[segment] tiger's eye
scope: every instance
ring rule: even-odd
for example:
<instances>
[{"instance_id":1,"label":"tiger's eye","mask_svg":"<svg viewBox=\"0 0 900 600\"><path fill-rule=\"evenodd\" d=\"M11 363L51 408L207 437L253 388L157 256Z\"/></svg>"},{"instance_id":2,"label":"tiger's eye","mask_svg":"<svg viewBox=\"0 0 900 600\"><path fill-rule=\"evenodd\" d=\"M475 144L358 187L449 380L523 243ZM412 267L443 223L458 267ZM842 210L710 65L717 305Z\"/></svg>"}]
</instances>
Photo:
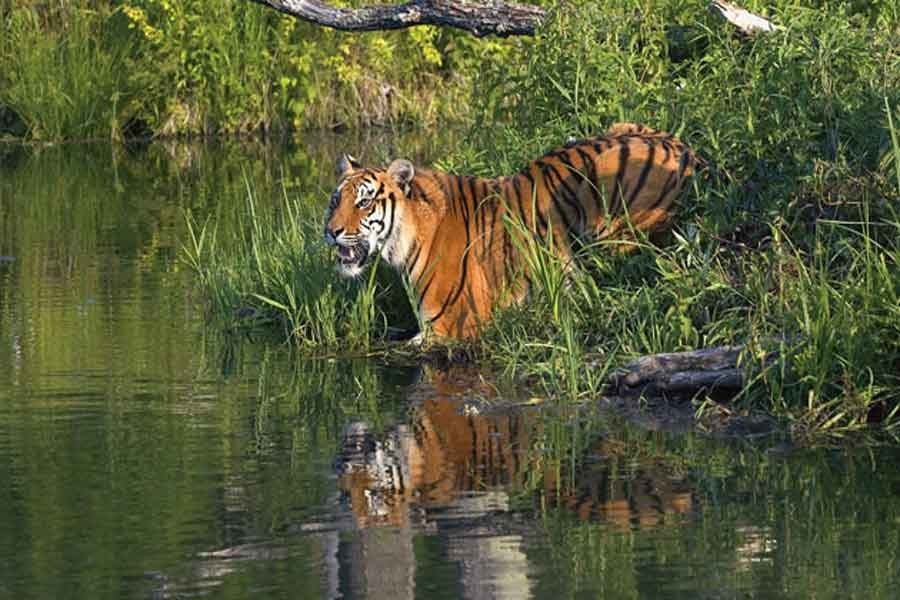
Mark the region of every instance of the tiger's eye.
<instances>
[{"instance_id":1,"label":"tiger's eye","mask_svg":"<svg viewBox=\"0 0 900 600\"><path fill-rule=\"evenodd\" d=\"M375 198L375 191L371 189L367 189L364 194L358 199L357 206L358 208L363 209L368 208L373 202Z\"/></svg>"}]
</instances>

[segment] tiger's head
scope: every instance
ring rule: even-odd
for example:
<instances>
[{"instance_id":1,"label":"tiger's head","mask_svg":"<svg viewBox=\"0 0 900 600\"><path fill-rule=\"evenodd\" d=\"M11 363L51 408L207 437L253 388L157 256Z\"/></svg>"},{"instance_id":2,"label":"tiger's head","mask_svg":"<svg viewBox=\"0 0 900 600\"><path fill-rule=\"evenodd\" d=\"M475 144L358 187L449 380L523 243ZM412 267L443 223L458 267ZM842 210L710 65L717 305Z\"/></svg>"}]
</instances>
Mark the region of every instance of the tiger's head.
<instances>
[{"instance_id":1,"label":"tiger's head","mask_svg":"<svg viewBox=\"0 0 900 600\"><path fill-rule=\"evenodd\" d=\"M326 213L324 234L326 243L336 247L339 271L348 278L358 276L371 256L380 253L390 261L399 236L399 231L403 217L404 204L409 192L409 185L415 173L412 163L403 159L394 160L386 169L364 167L349 155L344 154L338 159L337 168L340 182L331 197Z\"/></svg>"}]
</instances>

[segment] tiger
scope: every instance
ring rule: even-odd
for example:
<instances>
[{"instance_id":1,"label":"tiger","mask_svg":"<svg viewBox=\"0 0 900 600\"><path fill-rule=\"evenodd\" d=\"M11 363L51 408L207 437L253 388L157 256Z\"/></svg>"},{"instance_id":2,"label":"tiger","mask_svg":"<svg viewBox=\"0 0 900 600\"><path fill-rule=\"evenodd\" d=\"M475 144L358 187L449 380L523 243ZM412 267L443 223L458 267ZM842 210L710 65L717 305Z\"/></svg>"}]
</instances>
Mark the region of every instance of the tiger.
<instances>
[{"instance_id":1,"label":"tiger","mask_svg":"<svg viewBox=\"0 0 900 600\"><path fill-rule=\"evenodd\" d=\"M324 231L325 242L336 249L338 270L347 277L359 277L369 259L377 254L407 278L413 291L419 320L427 329L414 339L421 342L427 333L438 338L465 339L477 337L497 309L524 300L532 283L523 245L523 235L545 245L570 268L579 248L592 241L633 240L638 232L653 233L669 229L674 201L701 162L695 153L673 135L632 123L616 123L603 136L571 141L530 162L516 175L484 178L415 167L408 159L394 159L385 169L364 166L350 155L342 154L337 161L338 183L327 206Z\"/></svg>"}]
</instances>

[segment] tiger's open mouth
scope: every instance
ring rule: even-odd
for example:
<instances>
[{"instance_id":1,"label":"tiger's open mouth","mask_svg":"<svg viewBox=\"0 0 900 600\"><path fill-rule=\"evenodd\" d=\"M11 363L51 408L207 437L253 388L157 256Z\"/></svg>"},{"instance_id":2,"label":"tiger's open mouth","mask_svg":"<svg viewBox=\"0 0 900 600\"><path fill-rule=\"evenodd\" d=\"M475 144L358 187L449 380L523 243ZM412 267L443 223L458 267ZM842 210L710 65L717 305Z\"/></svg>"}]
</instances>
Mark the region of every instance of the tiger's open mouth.
<instances>
[{"instance_id":1,"label":"tiger's open mouth","mask_svg":"<svg viewBox=\"0 0 900 600\"><path fill-rule=\"evenodd\" d=\"M361 268L368 257L369 253L369 244L363 240L351 246L337 245L338 264L344 269Z\"/></svg>"}]
</instances>

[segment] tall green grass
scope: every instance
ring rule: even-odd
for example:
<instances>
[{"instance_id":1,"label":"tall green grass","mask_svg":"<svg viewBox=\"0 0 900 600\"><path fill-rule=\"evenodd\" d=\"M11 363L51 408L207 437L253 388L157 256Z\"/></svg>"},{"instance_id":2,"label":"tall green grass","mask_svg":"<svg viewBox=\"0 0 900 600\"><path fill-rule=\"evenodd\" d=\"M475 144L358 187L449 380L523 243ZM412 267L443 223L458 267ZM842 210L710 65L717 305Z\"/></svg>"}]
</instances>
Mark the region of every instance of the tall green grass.
<instances>
[{"instance_id":1,"label":"tall green grass","mask_svg":"<svg viewBox=\"0 0 900 600\"><path fill-rule=\"evenodd\" d=\"M314 26L244 0L204 3L161 0L107 0L42 3L23 0L0 0L0 133L43 140L151 135L164 136L329 128L372 123L391 126L423 124L466 119L472 81L481 64L502 61L521 41L478 39L460 31L430 27L357 35ZM13 112L28 127L7 126Z\"/></svg>"},{"instance_id":2,"label":"tall green grass","mask_svg":"<svg viewBox=\"0 0 900 600\"><path fill-rule=\"evenodd\" d=\"M386 338L389 325L402 325L409 317L405 292L398 278L383 268L373 268L360 280L345 280L337 272L333 256L323 241L321 215L314 215L310 205L284 194L278 210L259 211L253 190L248 183L246 204L231 217L236 225L236 235L221 235L213 220L199 221L187 214L189 241L183 252L186 261L198 273L201 286L206 290L211 314L218 316L226 327L247 331L274 329L281 337L309 349L357 351L370 349L372 342Z\"/></svg>"},{"instance_id":3,"label":"tall green grass","mask_svg":"<svg viewBox=\"0 0 900 600\"><path fill-rule=\"evenodd\" d=\"M127 115L129 97L133 95L128 85L128 41L118 36L104 10L96 11L86 1L47 10L47 15L35 10L12 9L4 18L0 43L0 65L4 66L0 79L0 105L10 108L25 124L29 137L44 139L76 139L117 136ZM58 23L59 29L49 26L48 21Z\"/></svg>"}]
</instances>

